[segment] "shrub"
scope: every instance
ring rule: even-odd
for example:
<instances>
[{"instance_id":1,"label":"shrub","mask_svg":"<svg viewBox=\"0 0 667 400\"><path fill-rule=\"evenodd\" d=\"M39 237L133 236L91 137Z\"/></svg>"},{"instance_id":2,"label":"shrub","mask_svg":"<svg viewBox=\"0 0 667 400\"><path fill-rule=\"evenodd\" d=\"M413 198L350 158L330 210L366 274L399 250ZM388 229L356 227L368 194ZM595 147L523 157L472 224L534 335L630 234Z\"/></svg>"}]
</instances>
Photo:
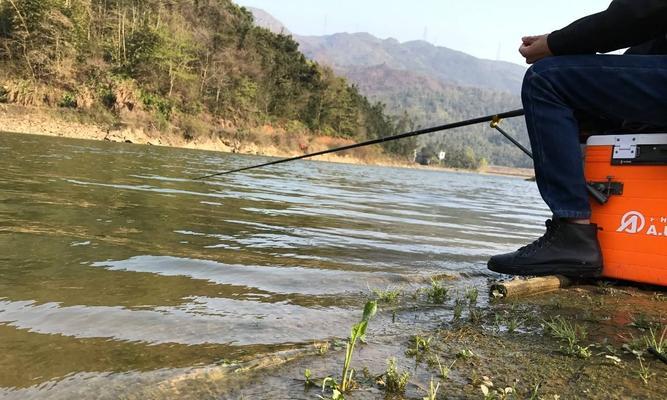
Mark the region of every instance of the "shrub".
<instances>
[{"instance_id":1,"label":"shrub","mask_svg":"<svg viewBox=\"0 0 667 400\"><path fill-rule=\"evenodd\" d=\"M100 97L102 104L108 109L113 109L115 106L117 101L117 97L113 90L111 88L107 88L102 90Z\"/></svg>"},{"instance_id":2,"label":"shrub","mask_svg":"<svg viewBox=\"0 0 667 400\"><path fill-rule=\"evenodd\" d=\"M59 107L66 108L77 108L77 102L76 98L74 94L70 92L65 92L62 97L59 103L58 104Z\"/></svg>"}]
</instances>

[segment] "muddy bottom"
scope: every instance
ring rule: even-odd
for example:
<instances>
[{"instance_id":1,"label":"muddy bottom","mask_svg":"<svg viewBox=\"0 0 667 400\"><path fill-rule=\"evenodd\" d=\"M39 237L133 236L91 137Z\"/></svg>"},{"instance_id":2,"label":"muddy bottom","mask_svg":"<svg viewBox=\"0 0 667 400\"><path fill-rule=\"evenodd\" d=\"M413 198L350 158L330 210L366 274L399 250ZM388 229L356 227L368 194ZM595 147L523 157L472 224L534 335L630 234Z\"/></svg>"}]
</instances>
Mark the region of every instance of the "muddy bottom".
<instances>
[{"instance_id":1,"label":"muddy bottom","mask_svg":"<svg viewBox=\"0 0 667 400\"><path fill-rule=\"evenodd\" d=\"M595 285L584 285L526 299L489 301L481 293L478 300L473 292L450 294L443 305L428 304L427 295L403 294L396 305L380 304L382 311L371 321L366 344L358 344L352 363L356 371L354 389L344 394L345 399L427 399L430 384L439 385L436 399L484 398L489 399L571 399L576 398L613 399L622 398L645 399L667 399L667 365L646 350L651 345L660 345L660 338L666 328L667 306L666 293L605 283ZM345 341L333 341L317 355L305 356L277 367L228 377L222 382L194 382L198 398L240 398L303 399L332 398L332 390L320 387L324 378L331 377L339 381L345 353ZM390 358L397 359L398 375L409 373L404 393L391 393L387 385L387 365ZM310 369L312 385L307 384L303 374Z\"/></svg>"}]
</instances>

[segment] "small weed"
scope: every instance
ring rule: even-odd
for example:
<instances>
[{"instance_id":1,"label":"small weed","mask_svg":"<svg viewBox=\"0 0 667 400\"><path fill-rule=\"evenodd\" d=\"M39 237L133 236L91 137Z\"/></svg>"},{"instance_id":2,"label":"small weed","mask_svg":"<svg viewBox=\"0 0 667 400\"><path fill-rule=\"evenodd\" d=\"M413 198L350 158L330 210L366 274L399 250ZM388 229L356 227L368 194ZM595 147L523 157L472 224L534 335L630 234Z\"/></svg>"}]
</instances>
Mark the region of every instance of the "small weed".
<instances>
[{"instance_id":1,"label":"small weed","mask_svg":"<svg viewBox=\"0 0 667 400\"><path fill-rule=\"evenodd\" d=\"M456 298L455 303L453 311L453 321L455 321L460 320L464 308L465 302L465 300L461 298Z\"/></svg>"},{"instance_id":2,"label":"small weed","mask_svg":"<svg viewBox=\"0 0 667 400\"><path fill-rule=\"evenodd\" d=\"M312 373L310 369L305 369L304 373L305 381L305 387L308 388L312 386L314 386L314 384L311 379L312 377Z\"/></svg>"},{"instance_id":3,"label":"small weed","mask_svg":"<svg viewBox=\"0 0 667 400\"><path fill-rule=\"evenodd\" d=\"M7 89L2 86L0 86L0 103L7 103L9 99L9 94L7 90Z\"/></svg>"},{"instance_id":4,"label":"small weed","mask_svg":"<svg viewBox=\"0 0 667 400\"><path fill-rule=\"evenodd\" d=\"M318 354L322 356L328 353L330 347L330 343L328 342L325 342L318 344L316 342L315 347L318 352Z\"/></svg>"},{"instance_id":5,"label":"small weed","mask_svg":"<svg viewBox=\"0 0 667 400\"><path fill-rule=\"evenodd\" d=\"M323 394L327 389L327 388L331 389L331 396L329 397L317 396L321 399L326 400L344 400L344 396L337 382L331 377L328 377L323 380L322 387Z\"/></svg>"},{"instance_id":6,"label":"small weed","mask_svg":"<svg viewBox=\"0 0 667 400\"><path fill-rule=\"evenodd\" d=\"M647 348L652 348L658 353L664 355L667 351L667 342L666 338L667 332L667 327L664 328L660 337L658 338L656 335L658 330L651 327L648 335L644 335L643 338Z\"/></svg>"},{"instance_id":7,"label":"small weed","mask_svg":"<svg viewBox=\"0 0 667 400\"><path fill-rule=\"evenodd\" d=\"M440 387L440 383L439 381L436 385L434 382L433 378L431 377L429 388L429 390L427 394L427 396L423 397L423 400L436 400L438 391Z\"/></svg>"},{"instance_id":8,"label":"small weed","mask_svg":"<svg viewBox=\"0 0 667 400\"><path fill-rule=\"evenodd\" d=\"M470 288L466 293L466 298L468 299L470 307L471 306L475 306L477 303L479 292L477 288Z\"/></svg>"},{"instance_id":9,"label":"small weed","mask_svg":"<svg viewBox=\"0 0 667 400\"><path fill-rule=\"evenodd\" d=\"M450 373L453 367L456 362L456 360L455 360L448 366L443 366L440 361L439 357L436 354L436 359L439 373L441 378L444 379L448 379Z\"/></svg>"},{"instance_id":10,"label":"small weed","mask_svg":"<svg viewBox=\"0 0 667 400\"><path fill-rule=\"evenodd\" d=\"M483 395L485 400L495 400L497 399L502 400L506 400L511 396L515 396L516 390L512 387L507 387L503 389L495 389L492 381L487 377L483 377L483 382L480 386Z\"/></svg>"},{"instance_id":11,"label":"small weed","mask_svg":"<svg viewBox=\"0 0 667 400\"><path fill-rule=\"evenodd\" d=\"M372 291L377 301L382 303L393 304L397 302L400 295L402 294L400 290L387 288L386 290L374 289Z\"/></svg>"},{"instance_id":12,"label":"small weed","mask_svg":"<svg viewBox=\"0 0 667 400\"><path fill-rule=\"evenodd\" d=\"M521 320L515 317L513 317L507 321L507 327L508 333L514 333L518 327L519 327L522 322Z\"/></svg>"},{"instance_id":13,"label":"small weed","mask_svg":"<svg viewBox=\"0 0 667 400\"><path fill-rule=\"evenodd\" d=\"M578 344L581 340L585 339L587 335L585 328L576 324L572 324L560 316L549 322L545 322L545 324L554 338L567 342L567 346L564 350L565 353L569 355L575 355L581 358L586 358L590 357L591 353L588 347L583 347Z\"/></svg>"},{"instance_id":14,"label":"small weed","mask_svg":"<svg viewBox=\"0 0 667 400\"><path fill-rule=\"evenodd\" d=\"M58 104L59 107L66 108L76 108L77 106L77 102L76 98L74 94L69 92L65 92L61 100Z\"/></svg>"},{"instance_id":15,"label":"small weed","mask_svg":"<svg viewBox=\"0 0 667 400\"><path fill-rule=\"evenodd\" d=\"M599 289L599 293L613 296L617 294L617 290L613 288L613 283L609 281L598 281L597 285Z\"/></svg>"},{"instance_id":16,"label":"small weed","mask_svg":"<svg viewBox=\"0 0 667 400\"><path fill-rule=\"evenodd\" d=\"M584 347L579 345L575 345L572 354L582 359L587 359L591 357L592 355L592 351L590 350L590 346L588 346Z\"/></svg>"},{"instance_id":17,"label":"small weed","mask_svg":"<svg viewBox=\"0 0 667 400\"><path fill-rule=\"evenodd\" d=\"M472 350L468 349L463 349L459 351L456 356L458 358L466 360L471 358L475 356L474 352Z\"/></svg>"},{"instance_id":18,"label":"small weed","mask_svg":"<svg viewBox=\"0 0 667 400\"><path fill-rule=\"evenodd\" d=\"M475 307L470 307L469 310L469 320L470 322L475 324L479 323L482 319L483 318L483 314L482 310Z\"/></svg>"},{"instance_id":19,"label":"small weed","mask_svg":"<svg viewBox=\"0 0 667 400\"><path fill-rule=\"evenodd\" d=\"M405 355L419 359L421 359L424 355L430 351L430 344L433 338L425 338L420 335L414 335L411 339L407 350Z\"/></svg>"},{"instance_id":20,"label":"small weed","mask_svg":"<svg viewBox=\"0 0 667 400\"><path fill-rule=\"evenodd\" d=\"M115 106L117 101L117 97L113 90L110 88L104 88L100 93L100 98L103 105L108 109L113 109Z\"/></svg>"},{"instance_id":21,"label":"small weed","mask_svg":"<svg viewBox=\"0 0 667 400\"><path fill-rule=\"evenodd\" d=\"M390 358L388 361L388 367L385 376L384 382L385 391L390 394L397 394L401 395L405 393L406 387L411 374L407 372L400 373L397 368L397 363L396 358Z\"/></svg>"},{"instance_id":22,"label":"small weed","mask_svg":"<svg viewBox=\"0 0 667 400\"><path fill-rule=\"evenodd\" d=\"M539 381L538 383L536 383L530 394L529 400L539 400L539 391L541 384Z\"/></svg>"},{"instance_id":23,"label":"small weed","mask_svg":"<svg viewBox=\"0 0 667 400\"><path fill-rule=\"evenodd\" d=\"M638 375L645 385L648 385L649 381L655 374L650 372L649 367L644 365L641 357L638 357L638 358L640 365L638 372Z\"/></svg>"},{"instance_id":24,"label":"small weed","mask_svg":"<svg viewBox=\"0 0 667 400\"><path fill-rule=\"evenodd\" d=\"M432 279L431 283L431 287L427 289L427 297L429 302L435 304L443 304L447 300L448 296L448 289L442 286L441 282Z\"/></svg>"},{"instance_id":25,"label":"small weed","mask_svg":"<svg viewBox=\"0 0 667 400\"><path fill-rule=\"evenodd\" d=\"M654 327L655 323L651 321L647 315L640 312L639 314L631 316L632 321L629 325L640 330L645 331L650 329Z\"/></svg>"}]
</instances>

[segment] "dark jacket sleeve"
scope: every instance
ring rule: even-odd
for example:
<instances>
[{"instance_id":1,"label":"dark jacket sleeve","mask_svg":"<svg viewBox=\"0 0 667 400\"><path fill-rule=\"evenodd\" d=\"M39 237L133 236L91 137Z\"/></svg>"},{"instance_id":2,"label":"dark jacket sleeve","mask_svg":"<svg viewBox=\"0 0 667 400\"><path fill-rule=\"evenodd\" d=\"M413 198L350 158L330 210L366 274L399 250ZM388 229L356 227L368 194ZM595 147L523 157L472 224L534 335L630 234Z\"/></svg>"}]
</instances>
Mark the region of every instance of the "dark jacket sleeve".
<instances>
[{"instance_id":1,"label":"dark jacket sleeve","mask_svg":"<svg viewBox=\"0 0 667 400\"><path fill-rule=\"evenodd\" d=\"M614 0L607 10L578 20L566 27L549 34L548 43L553 54L560 55L604 53L641 44L664 34L667 30L667 0Z\"/></svg>"}]
</instances>

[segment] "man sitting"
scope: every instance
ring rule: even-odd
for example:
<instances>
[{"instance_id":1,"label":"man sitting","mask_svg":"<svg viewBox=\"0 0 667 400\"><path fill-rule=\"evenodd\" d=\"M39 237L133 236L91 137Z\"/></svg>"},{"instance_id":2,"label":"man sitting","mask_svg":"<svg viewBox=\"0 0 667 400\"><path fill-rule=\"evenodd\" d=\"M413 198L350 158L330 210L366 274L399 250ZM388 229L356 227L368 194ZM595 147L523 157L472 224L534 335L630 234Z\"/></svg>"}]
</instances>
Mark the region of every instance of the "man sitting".
<instances>
[{"instance_id":1,"label":"man sitting","mask_svg":"<svg viewBox=\"0 0 667 400\"><path fill-rule=\"evenodd\" d=\"M513 253L494 256L487 262L490 270L506 274L538 276L556 274L579 277L597 277L602 271L602 257L597 236L598 227L590 222L591 212L583 169L579 138L579 116L600 120L619 126L627 122L667 127L667 0L614 0L607 10L581 19L564 28L547 35L524 37L520 52L532 66L527 72L523 83L522 98L533 155L537 184L542 197L553 213L553 219L546 222L547 230L543 237ZM632 47L623 55L596 55L628 47Z\"/></svg>"}]
</instances>

